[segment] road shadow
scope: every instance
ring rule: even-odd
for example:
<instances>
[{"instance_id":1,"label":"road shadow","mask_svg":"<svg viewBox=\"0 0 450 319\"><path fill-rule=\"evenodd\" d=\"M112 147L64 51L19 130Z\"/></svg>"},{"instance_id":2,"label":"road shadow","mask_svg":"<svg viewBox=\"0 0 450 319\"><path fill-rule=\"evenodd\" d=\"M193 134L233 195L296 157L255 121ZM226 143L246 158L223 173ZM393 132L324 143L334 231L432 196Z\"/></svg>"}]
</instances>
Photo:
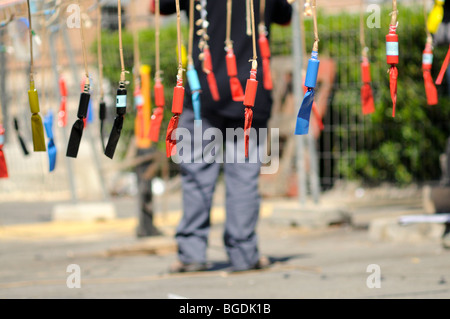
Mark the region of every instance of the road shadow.
<instances>
[{"instance_id":1,"label":"road shadow","mask_svg":"<svg viewBox=\"0 0 450 319\"><path fill-rule=\"evenodd\" d=\"M270 265L286 263L292 260L297 259L307 258L311 255L309 254L297 254L293 255L279 256L274 256L266 255L270 262ZM225 271L231 269L231 263L227 261L211 261L207 270L205 271Z\"/></svg>"}]
</instances>

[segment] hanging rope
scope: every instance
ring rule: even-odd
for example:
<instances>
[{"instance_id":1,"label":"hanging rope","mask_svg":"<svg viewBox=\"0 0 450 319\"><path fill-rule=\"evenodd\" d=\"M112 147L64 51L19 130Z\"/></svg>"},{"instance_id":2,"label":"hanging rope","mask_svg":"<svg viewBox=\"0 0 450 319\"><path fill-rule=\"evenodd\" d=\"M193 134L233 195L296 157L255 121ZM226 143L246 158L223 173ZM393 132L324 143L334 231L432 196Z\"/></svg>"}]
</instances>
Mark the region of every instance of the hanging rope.
<instances>
[{"instance_id":1,"label":"hanging rope","mask_svg":"<svg viewBox=\"0 0 450 319\"><path fill-rule=\"evenodd\" d=\"M233 45L231 39L231 34L232 8L232 0L227 0L227 10L226 29L226 38L225 43L226 47L231 48Z\"/></svg>"},{"instance_id":2,"label":"hanging rope","mask_svg":"<svg viewBox=\"0 0 450 319\"><path fill-rule=\"evenodd\" d=\"M208 35L207 30L209 23L207 20L207 16L206 5L207 4L206 0L200 0L200 5L197 7L200 12L201 19L197 20L197 24L201 26L200 30L196 33L202 37L199 42L199 46L201 53L199 59L203 61L202 66L203 72L206 73L208 86L212 97L214 101L219 101L220 97L218 88L215 76L213 70L213 66L212 59L208 43L209 39Z\"/></svg>"},{"instance_id":3,"label":"hanging rope","mask_svg":"<svg viewBox=\"0 0 450 319\"><path fill-rule=\"evenodd\" d=\"M85 41L84 26L82 20L82 18L80 22L81 26L80 28L81 36L81 40L83 56L84 67L86 80L86 84L89 85L89 75L88 68L87 55ZM78 1L78 5L80 5L79 0L76 1ZM80 12L81 14L81 10L80 8Z\"/></svg>"},{"instance_id":4,"label":"hanging rope","mask_svg":"<svg viewBox=\"0 0 450 319\"><path fill-rule=\"evenodd\" d=\"M159 0L155 0L155 40L156 62L155 60L156 67L155 78L160 80L161 76L160 63L160 2Z\"/></svg>"},{"instance_id":5,"label":"hanging rope","mask_svg":"<svg viewBox=\"0 0 450 319\"><path fill-rule=\"evenodd\" d=\"M134 71L133 73L135 77L134 76L134 81L139 81L139 75L138 77L140 65L140 58L139 39L139 34L137 29L136 26L133 30L133 53L134 67ZM133 11L133 18L132 16L133 21L135 21L134 12L134 8Z\"/></svg>"},{"instance_id":6,"label":"hanging rope","mask_svg":"<svg viewBox=\"0 0 450 319\"><path fill-rule=\"evenodd\" d=\"M190 0L189 5L189 23L188 50L188 64L193 64L193 52L194 32L194 0Z\"/></svg>"},{"instance_id":7,"label":"hanging rope","mask_svg":"<svg viewBox=\"0 0 450 319\"><path fill-rule=\"evenodd\" d=\"M312 16L311 10L309 2L305 4L303 0L299 0L299 8L298 12L300 25L300 36L301 40L302 56L307 56L306 47L305 32L304 25L303 20L304 22L304 16ZM322 120L322 116L317 109L316 101L313 101L312 107L312 111L315 116L316 122L320 130L324 130L324 125ZM306 72L305 64L302 62L302 80L304 83ZM303 85L303 91L304 95L307 92L308 88ZM310 8L308 12L306 12L306 8ZM305 10L300 10L301 7ZM295 0L291 1L294 2Z\"/></svg>"},{"instance_id":8,"label":"hanging rope","mask_svg":"<svg viewBox=\"0 0 450 319\"><path fill-rule=\"evenodd\" d=\"M99 102L99 110L100 130L100 134L101 144L104 152L106 147L105 144L105 140L104 123L106 119L107 114L106 109L106 104L104 100L103 77L103 65L102 42L102 10L100 0L98 0L97 5L97 14L98 18L97 23L97 55L98 59L99 79L99 93L100 97Z\"/></svg>"},{"instance_id":9,"label":"hanging rope","mask_svg":"<svg viewBox=\"0 0 450 319\"><path fill-rule=\"evenodd\" d=\"M34 32L32 28L31 12L30 5L30 0L27 0L27 9L29 25L29 33L30 53L30 81L34 81L34 65L33 46L33 34Z\"/></svg>"},{"instance_id":10,"label":"hanging rope","mask_svg":"<svg viewBox=\"0 0 450 319\"><path fill-rule=\"evenodd\" d=\"M195 120L201 120L201 104L200 99L201 87L197 71L195 68L192 55L194 30L194 0L190 0L189 11L189 32L188 55L188 60L187 73L186 71L187 78L191 92L191 96Z\"/></svg>"},{"instance_id":11,"label":"hanging rope","mask_svg":"<svg viewBox=\"0 0 450 319\"><path fill-rule=\"evenodd\" d=\"M136 144L138 148L143 149L149 148L151 146L149 121L150 115L150 104L145 101L146 100L150 101L150 97L148 95L149 91L144 88L150 78L149 76L147 79L147 74L141 74L139 39L139 35L137 26L134 26L133 31L133 59L134 57L133 76L134 90L133 94L136 113L134 124L134 132ZM131 11L131 21L136 21L136 10L137 12L136 0L134 0L134 4ZM150 68L146 65L142 69ZM145 93L145 99L143 98Z\"/></svg>"},{"instance_id":12,"label":"hanging rope","mask_svg":"<svg viewBox=\"0 0 450 319\"><path fill-rule=\"evenodd\" d=\"M445 1L436 1L427 23L427 36L429 32L436 33L443 18L442 13L444 10L443 6L444 6ZM435 83L437 85L441 85L443 80L444 75L448 68L450 60L450 44L446 55Z\"/></svg>"},{"instance_id":13,"label":"hanging rope","mask_svg":"<svg viewBox=\"0 0 450 319\"><path fill-rule=\"evenodd\" d=\"M123 127L124 117L126 113L127 103L126 76L126 72L124 62L123 50L122 37L122 13L121 0L118 0L118 23L119 45L119 50L121 69L119 84L119 88L117 89L116 100L116 115L110 135L106 146L104 154L108 157L112 159L114 155L121 133Z\"/></svg>"},{"instance_id":14,"label":"hanging rope","mask_svg":"<svg viewBox=\"0 0 450 319\"><path fill-rule=\"evenodd\" d=\"M180 7L179 0L176 0L177 24L177 32L178 54L178 64L177 83L174 89L172 105L172 111L173 115L169 123L166 135L166 153L167 157L171 157L171 156L176 154L176 146L175 131L178 127L179 117L181 114L183 109L184 95L185 89L183 86L183 74L181 49L181 28Z\"/></svg>"},{"instance_id":15,"label":"hanging rope","mask_svg":"<svg viewBox=\"0 0 450 319\"><path fill-rule=\"evenodd\" d=\"M397 85L398 71L396 66L399 60L398 39L398 35L396 34L396 30L398 25L397 18L398 11L397 10L397 0L392 0L393 7L393 11L390 13L391 17L391 21L389 27L389 32L386 36L386 52L387 62L390 66L389 72L390 78L390 90L391 98L393 103L393 107L392 116L395 117L396 106L397 98Z\"/></svg>"},{"instance_id":16,"label":"hanging rope","mask_svg":"<svg viewBox=\"0 0 450 319\"><path fill-rule=\"evenodd\" d=\"M316 2L317 1L313 0L311 4L312 13L313 17L314 33L314 42L311 57L308 62L308 66L306 71L305 80L304 86L306 87L306 91L301 105L297 116L297 120L295 130L295 135L303 135L308 134L310 121L311 111L313 107L314 103L314 99L315 89L317 82L318 71L320 62L318 59L318 46L319 40L317 23Z\"/></svg>"},{"instance_id":17,"label":"hanging rope","mask_svg":"<svg viewBox=\"0 0 450 319\"><path fill-rule=\"evenodd\" d=\"M85 41L84 24L81 18L80 24L81 23L80 33L83 55L84 67L85 75L84 84L84 88L80 95L80 99L77 114L77 119L73 125L71 131L66 152L66 156L76 158L78 154L80 144L87 116L90 98L90 84L88 68ZM78 0L78 4L81 12L81 6L79 0Z\"/></svg>"},{"instance_id":18,"label":"hanging rope","mask_svg":"<svg viewBox=\"0 0 450 319\"><path fill-rule=\"evenodd\" d=\"M33 45L33 36L34 32L32 27L32 23L30 5L30 0L27 0L27 4L29 25L29 31L30 53L30 88L28 92L29 102L31 113L32 113L31 122L33 146L35 152L45 152L46 150L43 125L41 117L39 114L40 110L39 102L38 93L35 87L34 74L34 68Z\"/></svg>"},{"instance_id":19,"label":"hanging rope","mask_svg":"<svg viewBox=\"0 0 450 319\"><path fill-rule=\"evenodd\" d=\"M42 83L44 84L43 95L44 114L45 113L43 120L44 129L48 139L47 146L47 151L49 162L49 172L53 172L56 166L57 154L57 150L56 145L54 140L53 127L54 118L53 111L48 105L47 96L47 91L45 87L47 82L46 76L47 74L43 69L42 74ZM48 45L47 43L48 35L47 30L44 23L42 34L43 41L42 39L42 47L47 49Z\"/></svg>"},{"instance_id":20,"label":"hanging rope","mask_svg":"<svg viewBox=\"0 0 450 319\"><path fill-rule=\"evenodd\" d=\"M257 58L256 40L255 29L255 25L254 6L254 1L252 0L250 0L250 5L251 21L252 39L253 59L252 57L253 62L256 62Z\"/></svg>"},{"instance_id":21,"label":"hanging rope","mask_svg":"<svg viewBox=\"0 0 450 319\"><path fill-rule=\"evenodd\" d=\"M365 40L364 23L364 7L363 9L364 0L360 0L360 22L359 26L360 38L360 45L362 50L362 54L363 56L367 56L367 48Z\"/></svg>"},{"instance_id":22,"label":"hanging rope","mask_svg":"<svg viewBox=\"0 0 450 319\"><path fill-rule=\"evenodd\" d=\"M361 57L361 73L362 77L361 96L362 111L363 115L372 114L375 110L374 101L371 83L370 66L368 56L368 48L365 41L363 5L363 0L360 0L360 35Z\"/></svg>"},{"instance_id":23,"label":"hanging rope","mask_svg":"<svg viewBox=\"0 0 450 319\"><path fill-rule=\"evenodd\" d=\"M252 0L245 0L246 2L246 32L247 36L251 36L252 34L251 18L250 7L250 1Z\"/></svg>"},{"instance_id":24,"label":"hanging rope","mask_svg":"<svg viewBox=\"0 0 450 319\"><path fill-rule=\"evenodd\" d=\"M124 62L123 48L122 35L122 19L121 4L121 0L118 0L118 24L119 44L119 51L121 68L120 81L121 83L125 84L125 80L126 80L125 76L126 72Z\"/></svg>"},{"instance_id":25,"label":"hanging rope","mask_svg":"<svg viewBox=\"0 0 450 319\"><path fill-rule=\"evenodd\" d=\"M160 65L160 0L155 0L155 39L156 63L154 92L155 98L155 106L153 113L151 117L150 132L150 140L156 143L159 141L160 129L163 118L165 101L164 92L164 87L162 83Z\"/></svg>"},{"instance_id":26,"label":"hanging rope","mask_svg":"<svg viewBox=\"0 0 450 319\"><path fill-rule=\"evenodd\" d=\"M422 57L422 67L424 82L425 91L427 99L427 105L434 105L438 104L438 93L432 77L431 72L433 60L433 48L432 44L433 40L432 36L427 26L427 19L426 0L424 0L423 3L424 18L425 22L426 38L426 42Z\"/></svg>"},{"instance_id":27,"label":"hanging rope","mask_svg":"<svg viewBox=\"0 0 450 319\"><path fill-rule=\"evenodd\" d=\"M318 30L317 18L316 5L316 0L313 0L311 5L313 17L314 35L314 39L315 39L313 47L313 51L319 52L318 51L318 44L320 40L319 41Z\"/></svg>"},{"instance_id":28,"label":"hanging rope","mask_svg":"<svg viewBox=\"0 0 450 319\"><path fill-rule=\"evenodd\" d=\"M181 26L181 17L179 0L177 0L176 3L177 24L177 45L178 51L177 49L178 57L178 69L179 71L182 70L183 65L182 64L182 45Z\"/></svg>"},{"instance_id":29,"label":"hanging rope","mask_svg":"<svg viewBox=\"0 0 450 319\"><path fill-rule=\"evenodd\" d=\"M233 101L242 102L244 98L244 94L241 83L237 77L238 73L235 54L234 55L233 43L231 39L232 4L232 0L227 0L227 19L226 32L225 51L227 52L226 59L227 73L229 77L231 93Z\"/></svg>"},{"instance_id":30,"label":"hanging rope","mask_svg":"<svg viewBox=\"0 0 450 319\"><path fill-rule=\"evenodd\" d=\"M260 22L258 26L259 33L258 42L260 50L263 66L263 85L266 90L273 90L272 73L271 75L270 60L271 54L269 42L267 38L268 32L265 23L265 14L266 2L265 0L261 0L260 5Z\"/></svg>"},{"instance_id":31,"label":"hanging rope","mask_svg":"<svg viewBox=\"0 0 450 319\"><path fill-rule=\"evenodd\" d=\"M98 58L99 78L99 89L100 99L102 102L104 98L103 79L103 64L102 43L102 11L101 7L100 0L98 0L97 13L98 17L97 24L97 54Z\"/></svg>"}]
</instances>

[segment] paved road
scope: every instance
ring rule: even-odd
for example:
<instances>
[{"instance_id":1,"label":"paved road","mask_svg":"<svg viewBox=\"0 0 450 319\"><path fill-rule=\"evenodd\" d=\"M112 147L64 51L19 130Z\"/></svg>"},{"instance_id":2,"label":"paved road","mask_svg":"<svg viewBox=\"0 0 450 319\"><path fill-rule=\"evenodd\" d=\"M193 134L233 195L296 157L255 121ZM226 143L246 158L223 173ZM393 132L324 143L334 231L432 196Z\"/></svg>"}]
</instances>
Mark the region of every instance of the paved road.
<instances>
[{"instance_id":1,"label":"paved road","mask_svg":"<svg viewBox=\"0 0 450 319\"><path fill-rule=\"evenodd\" d=\"M208 255L212 263L212 271L188 275L167 275L166 270L169 264L175 260L175 244L172 238L175 222L160 225L166 236L148 239L138 239L134 237L135 218L130 215L110 221L87 223L65 222L48 222L25 225L4 225L0 230L0 298L156 298L165 299L177 297L217 299L228 298L296 299L303 298L436 298L445 299L450 298L450 251L443 249L440 243L434 240L424 240L414 243L377 242L369 239L367 230L362 227L354 228L349 225L339 225L322 229L307 229L276 222L269 214L261 219L258 230L260 235L261 251L275 262L269 270L230 275L227 271L228 266L222 243L222 218L215 219L211 232ZM67 272L68 265L79 265L81 288L68 288L67 279L77 271ZM380 283L380 287L369 288L367 284L369 277L369 284ZM127 207L125 200L121 205Z\"/></svg>"}]
</instances>

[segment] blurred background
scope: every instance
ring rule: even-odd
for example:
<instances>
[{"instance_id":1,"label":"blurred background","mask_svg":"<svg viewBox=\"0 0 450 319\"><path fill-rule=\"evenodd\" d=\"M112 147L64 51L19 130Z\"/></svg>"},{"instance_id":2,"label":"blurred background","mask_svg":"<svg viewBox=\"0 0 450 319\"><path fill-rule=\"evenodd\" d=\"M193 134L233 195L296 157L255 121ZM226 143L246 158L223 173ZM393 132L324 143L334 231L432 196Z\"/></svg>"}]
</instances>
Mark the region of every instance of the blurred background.
<instances>
[{"instance_id":1,"label":"blurred background","mask_svg":"<svg viewBox=\"0 0 450 319\"><path fill-rule=\"evenodd\" d=\"M392 9L392 1L322 0L317 2L321 65L317 102L319 112L312 115L312 130L309 136L294 136L295 117L299 106L294 80L297 61L293 53L300 45L302 58L305 62L313 41L312 17L304 15L305 48L301 48L297 16L293 16L293 23L288 27L273 26L271 30L271 62L275 85L273 93L274 105L270 126L280 130L280 147L279 170L274 174L261 176L261 189L264 199L283 198L303 202L312 201L317 204L329 194L340 193L355 199L371 195L389 197L403 196L419 198L425 186L439 185L446 176L445 151L450 131L449 118L449 82L446 77L438 88L439 104L432 106L427 105L422 74L422 54L426 39L426 16L434 6L434 1L399 1L398 32L400 52L397 112L393 118L385 53L385 41ZM55 171L49 172L47 153L24 154L18 136L22 137L28 150L32 151L29 107L27 97L29 69L28 34L26 27L26 1L0 1L0 86L1 108L6 133L4 149L9 177L0 180L0 208L11 202L71 203L113 201L123 198L135 198L140 191L136 169L140 162L152 167L146 171L154 196L179 193L178 166L165 157L165 129L171 116L170 106L177 65L175 16L161 17L161 64L165 89L166 107L159 142L150 146L157 153L151 160L139 157L134 129L136 112L133 99L133 66L138 55L140 65L150 65L150 78L153 83L155 67L155 17L150 12L150 0L122 0L124 56L128 82L128 109L122 134L114 160L105 157L101 148L98 112L99 96L97 46L99 40L97 35L98 7L100 2L102 15L101 36L107 118L104 131L109 134L115 113L114 100L120 73L117 14L117 1L97 1L81 0L81 15L85 30L89 70L92 81L91 106L78 157L74 159L65 157L68 133L75 120L83 73L83 56L79 29L67 27L66 22L71 13L66 10L73 1L34 1L33 28L39 39L35 45L35 79L40 98L42 116L52 111L57 120L60 102L59 81L62 77L67 84L67 125L61 128L55 119L54 128L55 141L58 152ZM363 13L365 41L368 49L375 106L375 112L365 115L361 111L361 71L360 18ZM444 45L434 47L433 77L437 75L448 48ZM369 28L366 22L373 21L375 11L368 11L368 6L375 4L379 10L379 27ZM188 30L186 17L182 14L184 43L187 47ZM13 125L19 123L18 131Z\"/></svg>"}]
</instances>

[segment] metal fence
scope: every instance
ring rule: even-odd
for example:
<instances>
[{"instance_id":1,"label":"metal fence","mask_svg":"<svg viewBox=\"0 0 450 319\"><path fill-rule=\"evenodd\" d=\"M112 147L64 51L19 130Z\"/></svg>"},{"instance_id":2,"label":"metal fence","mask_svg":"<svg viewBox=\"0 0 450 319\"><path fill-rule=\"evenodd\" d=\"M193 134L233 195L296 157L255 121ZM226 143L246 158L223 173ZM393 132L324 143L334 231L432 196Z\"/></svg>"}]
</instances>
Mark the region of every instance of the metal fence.
<instances>
[{"instance_id":1,"label":"metal fence","mask_svg":"<svg viewBox=\"0 0 450 319\"><path fill-rule=\"evenodd\" d=\"M80 156L77 160L65 159L66 140L69 128L75 119L82 69L81 51L76 30L61 30L56 31L57 43L51 48L58 59L58 73L66 77L72 93L68 104L69 120L66 130L55 126L55 137L58 149L58 169L48 174L45 154L36 154L26 157L21 153L11 120L14 114L20 119L24 136L30 141L31 135L28 125L29 111L27 107L27 63L16 59L2 50L3 69L6 73L4 95L2 106L6 113L8 137L5 148L10 174L9 180L0 182L0 200L19 199L27 197L34 199L55 199L100 198L122 183L125 190L129 182L123 181L112 163L103 159L96 118L98 95L94 80L94 123L88 125ZM315 139L321 190L329 189L338 181L350 178L344 171L353 165L359 153L372 147L371 132L387 129L393 122L381 127L373 125L369 117L360 114L360 81L358 72L351 72L352 68L359 68L360 56L358 24L344 30L333 27L343 23L349 15L340 15L328 20L329 25L319 25L320 35L325 41L320 44L324 47L339 47L340 55L329 54L332 50L321 56L323 62L335 67L329 94L323 97L324 113L322 130ZM289 73L274 75L281 77L276 81L273 123L289 126L295 118L298 106L292 96L296 88L291 85L292 66ZM37 78L43 79L39 88L41 97L45 97L45 110L50 107L56 110L59 103L54 66L50 56L44 56L38 63ZM279 66L292 63L292 26L281 29L273 28L272 43L273 54L272 63L275 72ZM383 59L373 58L372 79L374 95L379 96L380 88L386 84L386 65ZM297 169L295 151L288 152L286 146L291 137L281 130L281 156L287 156L280 160L289 172L295 174ZM113 43L103 43L103 62L106 74L108 68L117 68L116 49ZM286 181L280 172L279 184L290 184L281 191L266 192L267 194L292 195L292 188L298 188L295 180ZM384 46L374 32L368 32L366 41L369 47L378 50ZM88 47L92 49L95 39L95 14L91 13ZM142 28L152 28L152 16L141 14L132 18L142 23ZM96 53L91 49L89 58L92 77L97 78ZM410 26L404 23L402 33L410 42L423 41L407 31ZM143 40L140 44L140 51L154 51L154 43ZM6 31L1 29L3 48L11 44ZM110 82L108 92L110 99L114 98L115 84ZM177 176L178 166L171 164L171 176ZM311 43L311 35L306 33L306 44ZM171 25L171 18L166 18L165 26ZM132 21L131 17L125 12L126 21ZM165 118L162 128L166 127L169 119ZM127 140L120 146L126 151ZM411 53L406 50L401 53L407 56ZM305 169L306 174L311 166L307 165ZM383 28L375 32L385 32ZM110 108L110 118L113 116Z\"/></svg>"}]
</instances>

